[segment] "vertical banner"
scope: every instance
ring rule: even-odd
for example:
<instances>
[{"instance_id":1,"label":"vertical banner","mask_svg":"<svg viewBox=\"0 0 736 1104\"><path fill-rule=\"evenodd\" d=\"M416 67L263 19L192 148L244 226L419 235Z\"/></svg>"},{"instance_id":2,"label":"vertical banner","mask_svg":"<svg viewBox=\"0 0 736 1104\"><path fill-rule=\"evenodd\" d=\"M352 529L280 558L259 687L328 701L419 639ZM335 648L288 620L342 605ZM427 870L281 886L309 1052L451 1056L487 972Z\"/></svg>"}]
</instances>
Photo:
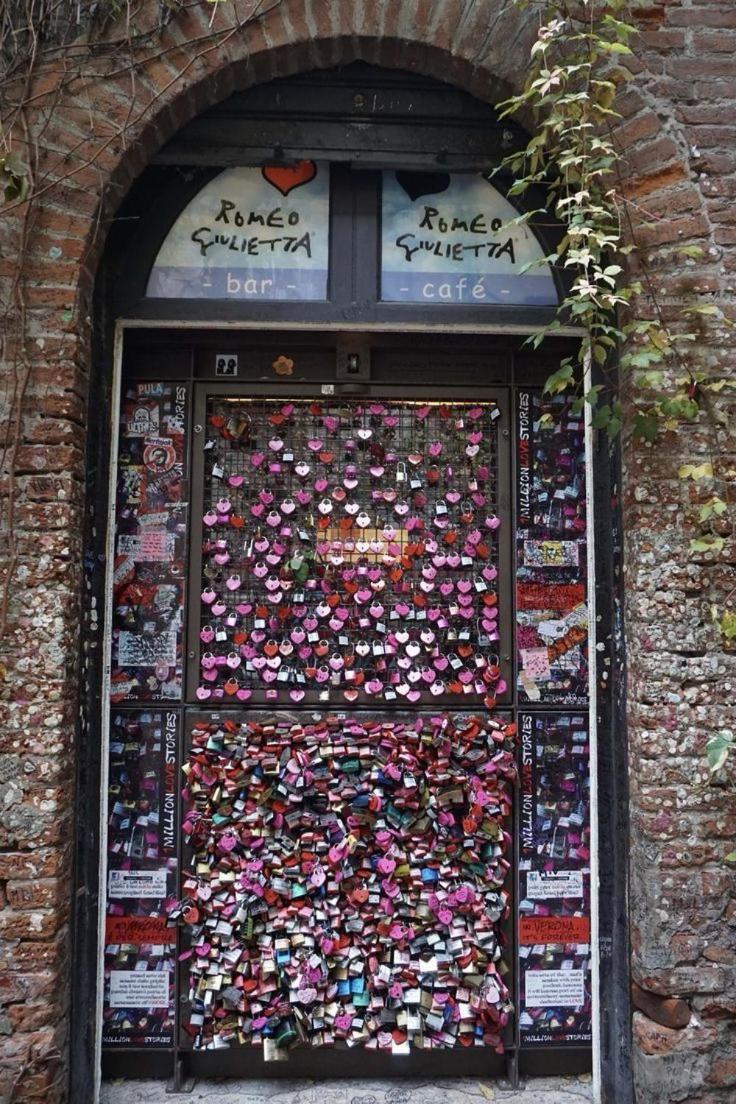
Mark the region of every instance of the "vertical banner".
<instances>
[{"instance_id":1,"label":"vertical banner","mask_svg":"<svg viewBox=\"0 0 736 1104\"><path fill-rule=\"evenodd\" d=\"M167 922L177 891L178 800L177 789L180 718L178 710L122 710L111 716L109 759L107 854L108 862L105 949L105 988L103 1022L103 1045L173 1046L174 1008L175 927Z\"/></svg>"},{"instance_id":2,"label":"vertical banner","mask_svg":"<svg viewBox=\"0 0 736 1104\"><path fill-rule=\"evenodd\" d=\"M572 413L569 399L564 396L543 396L540 388L519 390L517 404L517 457L516 614L517 685L520 702L574 706L588 704L588 663L585 456L583 416Z\"/></svg>"},{"instance_id":3,"label":"vertical banner","mask_svg":"<svg viewBox=\"0 0 736 1104\"><path fill-rule=\"evenodd\" d=\"M586 713L523 713L519 716L521 793L519 853L519 919L518 942L520 989L519 1027L521 1046L585 1046L591 1044L590 887L590 791L588 719Z\"/></svg>"},{"instance_id":4,"label":"vertical banner","mask_svg":"<svg viewBox=\"0 0 736 1104\"><path fill-rule=\"evenodd\" d=\"M186 385L166 382L143 382L127 386L122 395L116 507L116 527L113 596L111 695L112 703L178 701L182 696L182 643L187 509L186 474L186 438L189 395Z\"/></svg>"}]
</instances>

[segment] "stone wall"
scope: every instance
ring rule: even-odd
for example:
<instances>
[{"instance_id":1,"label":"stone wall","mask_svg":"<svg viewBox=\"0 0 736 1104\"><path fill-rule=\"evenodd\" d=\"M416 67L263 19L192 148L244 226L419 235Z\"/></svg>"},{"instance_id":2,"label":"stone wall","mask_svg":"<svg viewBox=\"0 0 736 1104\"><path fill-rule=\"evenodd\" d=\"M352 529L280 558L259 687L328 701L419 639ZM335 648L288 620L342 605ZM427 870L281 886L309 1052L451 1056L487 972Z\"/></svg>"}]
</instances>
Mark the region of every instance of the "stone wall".
<instances>
[{"instance_id":1,"label":"stone wall","mask_svg":"<svg viewBox=\"0 0 736 1104\"><path fill-rule=\"evenodd\" d=\"M27 124L38 201L5 214L0 225L0 285L7 307L0 421L14 453L15 487L10 555L17 557L2 651L0 756L0 1099L58 1101L65 1097L68 1048L70 861L74 828L74 775L87 404L91 373L91 293L110 218L154 152L197 112L258 80L361 59L449 80L491 103L519 88L537 20L533 8L520 13L503 0L283 0L249 23L252 4L234 0L216 6L194 0L175 13L159 37L134 37L116 47L114 27L103 36L109 48L77 44L74 52L42 54L32 79ZM724 654L708 608L736 585L736 549L730 541L717 560L687 553L692 505L677 476L679 464L707 454L707 435L698 427L674 433L653 449L624 436L631 813L633 976L652 993L683 996L693 1013L688 1028L660 1028L640 1012L635 1015L635 1073L641 1103L724 1104L736 1091L733 1050L736 1003L736 903L723 856L736 840L736 811L729 789L705 785L704 744L711 731L733 725L736 656ZM736 11L731 1L670 0L636 7L641 31L635 81L619 98L624 120L617 130L632 210L666 312L675 317L679 302L692 295L732 316L736 275ZM703 368L729 374L736 336L711 322L697 350ZM161 9L156 0L140 0L133 20L136 32L154 24ZM703 261L685 262L671 248L687 241L703 246ZM736 464L734 452L716 458L726 471ZM73 79L80 63L87 76Z\"/></svg>"}]
</instances>

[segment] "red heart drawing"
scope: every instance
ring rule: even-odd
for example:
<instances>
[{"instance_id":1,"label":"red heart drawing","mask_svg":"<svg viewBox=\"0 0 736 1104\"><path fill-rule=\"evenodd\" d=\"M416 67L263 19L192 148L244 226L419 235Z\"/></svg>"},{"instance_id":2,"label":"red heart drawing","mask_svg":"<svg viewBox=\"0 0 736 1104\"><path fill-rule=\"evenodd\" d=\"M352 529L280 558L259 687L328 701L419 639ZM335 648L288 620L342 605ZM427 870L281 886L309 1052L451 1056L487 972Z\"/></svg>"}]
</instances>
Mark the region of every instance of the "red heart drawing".
<instances>
[{"instance_id":1,"label":"red heart drawing","mask_svg":"<svg viewBox=\"0 0 736 1104\"><path fill-rule=\"evenodd\" d=\"M292 190L310 182L316 176L317 168L314 162L304 160L290 167L269 166L262 169L262 176L286 197Z\"/></svg>"}]
</instances>

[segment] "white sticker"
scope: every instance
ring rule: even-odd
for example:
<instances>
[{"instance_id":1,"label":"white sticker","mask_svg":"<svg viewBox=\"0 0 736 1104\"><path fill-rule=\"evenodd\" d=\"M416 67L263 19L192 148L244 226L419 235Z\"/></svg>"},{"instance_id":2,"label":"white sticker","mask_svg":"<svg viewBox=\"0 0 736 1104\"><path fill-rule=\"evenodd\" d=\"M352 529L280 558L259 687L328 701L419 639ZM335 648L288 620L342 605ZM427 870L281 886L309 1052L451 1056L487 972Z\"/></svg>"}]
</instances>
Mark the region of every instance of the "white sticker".
<instances>
[{"instance_id":1,"label":"white sticker","mask_svg":"<svg viewBox=\"0 0 736 1104\"><path fill-rule=\"evenodd\" d=\"M109 870L108 895L111 899L122 898L162 898L167 896L167 870L165 868L147 871Z\"/></svg>"},{"instance_id":2,"label":"white sticker","mask_svg":"<svg viewBox=\"0 0 736 1104\"><path fill-rule=\"evenodd\" d=\"M570 871L543 873L529 871L527 877L526 897L535 899L583 898L583 871Z\"/></svg>"},{"instance_id":3,"label":"white sticker","mask_svg":"<svg viewBox=\"0 0 736 1104\"><path fill-rule=\"evenodd\" d=\"M132 578L135 572L135 565L132 559L126 558L116 565L113 575L113 584L116 588L121 585L130 578Z\"/></svg>"},{"instance_id":4,"label":"white sticker","mask_svg":"<svg viewBox=\"0 0 736 1104\"><path fill-rule=\"evenodd\" d=\"M170 515L167 510L149 513L139 513L137 520L138 524L141 528L165 529L169 521Z\"/></svg>"},{"instance_id":5,"label":"white sticker","mask_svg":"<svg viewBox=\"0 0 736 1104\"><path fill-rule=\"evenodd\" d=\"M113 970L110 974L109 1008L169 1008L170 988L170 974L168 970L145 971L127 970L123 971Z\"/></svg>"},{"instance_id":6,"label":"white sticker","mask_svg":"<svg viewBox=\"0 0 736 1104\"><path fill-rule=\"evenodd\" d=\"M536 567L566 567L579 566L579 543L575 541L533 540L526 540L523 544L524 565Z\"/></svg>"},{"instance_id":7,"label":"white sticker","mask_svg":"<svg viewBox=\"0 0 736 1104\"><path fill-rule=\"evenodd\" d=\"M559 970L529 970L524 974L525 996L526 1007L536 1008L549 1007L579 1007L585 1003L584 971L577 969Z\"/></svg>"},{"instance_id":8,"label":"white sticker","mask_svg":"<svg viewBox=\"0 0 736 1104\"><path fill-rule=\"evenodd\" d=\"M139 436L158 436L160 431L159 426L159 410L157 406L150 407L142 406L132 410L127 420L125 432L128 437Z\"/></svg>"},{"instance_id":9,"label":"white sticker","mask_svg":"<svg viewBox=\"0 0 736 1104\"><path fill-rule=\"evenodd\" d=\"M552 619L543 621L538 624L538 632L540 636L546 639L556 640L564 636L568 629L566 622L560 619Z\"/></svg>"}]
</instances>

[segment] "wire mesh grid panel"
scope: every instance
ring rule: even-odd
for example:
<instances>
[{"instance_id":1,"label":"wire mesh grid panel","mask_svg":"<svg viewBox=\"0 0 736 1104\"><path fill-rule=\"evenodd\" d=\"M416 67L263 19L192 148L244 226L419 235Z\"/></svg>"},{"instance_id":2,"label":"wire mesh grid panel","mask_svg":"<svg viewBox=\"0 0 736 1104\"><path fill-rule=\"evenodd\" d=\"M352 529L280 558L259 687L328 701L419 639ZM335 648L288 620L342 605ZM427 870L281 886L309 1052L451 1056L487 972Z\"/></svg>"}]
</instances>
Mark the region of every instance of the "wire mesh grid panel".
<instances>
[{"instance_id":1,"label":"wire mesh grid panel","mask_svg":"<svg viewBox=\"0 0 736 1104\"><path fill-rule=\"evenodd\" d=\"M198 598L198 654L189 695L203 703L288 702L414 704L483 702L491 709L508 690L501 671L498 597L500 504L498 459L501 410L496 400L435 402L404 399L273 399L211 394L207 398L203 434L201 588Z\"/></svg>"}]
</instances>

